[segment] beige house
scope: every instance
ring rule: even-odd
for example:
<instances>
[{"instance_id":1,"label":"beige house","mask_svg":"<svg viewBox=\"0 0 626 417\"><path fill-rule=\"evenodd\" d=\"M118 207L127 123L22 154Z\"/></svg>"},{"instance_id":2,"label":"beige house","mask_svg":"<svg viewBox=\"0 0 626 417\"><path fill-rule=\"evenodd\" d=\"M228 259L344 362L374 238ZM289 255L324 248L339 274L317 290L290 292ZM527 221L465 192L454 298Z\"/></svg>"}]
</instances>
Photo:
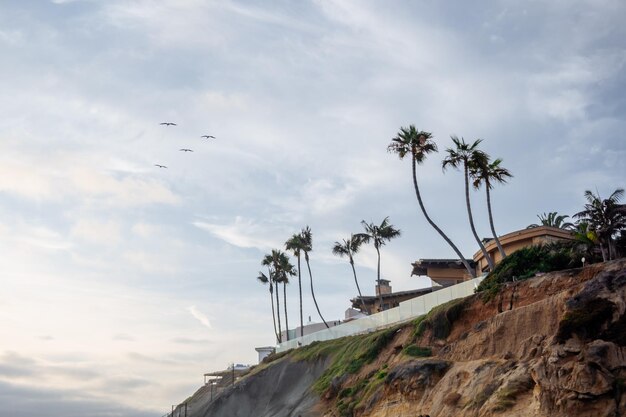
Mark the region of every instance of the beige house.
<instances>
[{"instance_id":1,"label":"beige house","mask_svg":"<svg viewBox=\"0 0 626 417\"><path fill-rule=\"evenodd\" d=\"M396 292L392 292L389 280L380 279L381 286L376 285L376 295L372 296L358 296L350 300L353 308L358 309L368 315L373 314L399 306L400 302L408 300L433 291L431 288L420 289ZM382 297L382 306L380 301Z\"/></svg>"},{"instance_id":2,"label":"beige house","mask_svg":"<svg viewBox=\"0 0 626 417\"><path fill-rule=\"evenodd\" d=\"M411 275L427 276L438 285L445 287L457 284L472 278L461 261L457 259L420 259L412 264L413 268ZM470 265L470 267L475 268L475 261L468 259L467 261Z\"/></svg>"},{"instance_id":3,"label":"beige house","mask_svg":"<svg viewBox=\"0 0 626 417\"><path fill-rule=\"evenodd\" d=\"M500 236L499 239L505 253L508 255L522 248L550 243L563 240L575 240L573 232L558 228L546 226L539 226L520 230ZM495 239L491 239L484 243L485 248L496 265L502 260L502 258L496 244ZM473 259L476 264L477 274L479 275L484 272L488 272L488 263L480 249L474 255Z\"/></svg>"},{"instance_id":4,"label":"beige house","mask_svg":"<svg viewBox=\"0 0 626 417\"><path fill-rule=\"evenodd\" d=\"M540 226L520 230L500 236L499 239L504 251L508 255L520 249L531 246L545 244L563 240L575 240L573 233L567 230L546 226ZM413 268L412 275L428 276L436 283L444 287L465 281L472 278L459 259L420 259L412 264ZM472 260L467 260L478 276L488 271L488 263L480 249L474 255ZM487 251L497 265L502 259L494 239L487 239L484 244Z\"/></svg>"}]
</instances>

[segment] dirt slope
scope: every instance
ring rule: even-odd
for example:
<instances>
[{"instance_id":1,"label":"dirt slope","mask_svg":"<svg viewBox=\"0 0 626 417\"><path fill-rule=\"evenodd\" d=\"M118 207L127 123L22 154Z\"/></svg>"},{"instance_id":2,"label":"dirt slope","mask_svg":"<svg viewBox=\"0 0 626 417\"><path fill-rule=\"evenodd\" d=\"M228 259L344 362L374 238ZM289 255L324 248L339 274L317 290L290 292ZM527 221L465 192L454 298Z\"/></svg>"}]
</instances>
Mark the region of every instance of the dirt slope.
<instances>
[{"instance_id":1,"label":"dirt slope","mask_svg":"<svg viewBox=\"0 0 626 417\"><path fill-rule=\"evenodd\" d=\"M554 273L508 285L493 299L485 302L480 294L442 306L421 320L374 334L341 339L305 347L286 355L246 378L211 404L200 390L191 400L192 417L217 416L311 416L417 417L424 414L433 417L464 416L487 417L491 416L626 417L626 260L618 260L581 269Z\"/></svg>"}]
</instances>

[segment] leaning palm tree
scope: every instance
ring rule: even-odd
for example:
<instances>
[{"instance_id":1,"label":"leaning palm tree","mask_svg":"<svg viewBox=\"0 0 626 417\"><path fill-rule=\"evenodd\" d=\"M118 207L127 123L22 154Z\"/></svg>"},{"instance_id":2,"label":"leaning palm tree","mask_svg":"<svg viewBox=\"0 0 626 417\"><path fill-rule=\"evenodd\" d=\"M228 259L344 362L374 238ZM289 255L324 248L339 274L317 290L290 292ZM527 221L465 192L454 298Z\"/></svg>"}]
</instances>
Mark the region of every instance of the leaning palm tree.
<instances>
[{"instance_id":1,"label":"leaning palm tree","mask_svg":"<svg viewBox=\"0 0 626 417\"><path fill-rule=\"evenodd\" d=\"M277 330L275 314L273 298L273 284L271 279L262 272L259 272L259 277L258 275L257 280L264 284L269 284L269 289L270 299L272 311L272 317L273 321L274 333L276 337L277 342L279 342L279 336L277 332Z\"/></svg>"},{"instance_id":2,"label":"leaning palm tree","mask_svg":"<svg viewBox=\"0 0 626 417\"><path fill-rule=\"evenodd\" d=\"M437 152L437 147L430 132L418 131L413 124L407 128L401 127L399 132L396 137L392 139L392 143L388 147L388 152L397 154L401 160L407 155L411 155L413 183L418 202L424 216L428 222L450 246L455 252L466 269L471 276L475 278L475 272L461 252L442 230L435 224L428 214L422 200L417 180L416 169L416 164L422 164L425 160L427 155L432 152Z\"/></svg>"},{"instance_id":3,"label":"leaning palm tree","mask_svg":"<svg viewBox=\"0 0 626 417\"><path fill-rule=\"evenodd\" d=\"M361 239L363 243L368 243L372 241L377 252L377 280L380 306L381 310L383 306L382 299L382 294L380 290L380 247L384 246L387 242L394 238L399 237L401 233L399 229L394 228L389 222L389 217L386 217L381 223L380 225L376 225L372 222L368 223L362 220L361 223L365 230L365 233L361 233L357 235L359 239Z\"/></svg>"},{"instance_id":4,"label":"leaning palm tree","mask_svg":"<svg viewBox=\"0 0 626 417\"><path fill-rule=\"evenodd\" d=\"M300 238L302 241L302 245L301 249L304 253L310 279L310 285L312 297L319 316L327 328L329 328L328 324L323 317L321 313L315 297L314 291L312 274L311 272L309 254L312 250L312 233L310 228L307 226L303 228L300 234Z\"/></svg>"},{"instance_id":5,"label":"leaning palm tree","mask_svg":"<svg viewBox=\"0 0 626 417\"><path fill-rule=\"evenodd\" d=\"M446 148L448 155L442 162L442 167L444 171L449 166L458 169L462 167L464 173L465 187L465 194L467 210L471 229L476 241L489 265L490 270L493 271L495 265L485 248L475 229L471 208L469 189L469 172L470 168L484 164L486 159L486 154L477 148L482 141L480 138L471 144L465 142L463 138L460 139L455 136L451 136L452 140L456 148Z\"/></svg>"},{"instance_id":6,"label":"leaning palm tree","mask_svg":"<svg viewBox=\"0 0 626 417\"><path fill-rule=\"evenodd\" d=\"M275 291L276 303L276 313L278 325L278 342L281 343L282 341L282 333L280 311L280 304L278 292L278 284L279 284L277 272L275 268L274 257L274 250L272 250L272 254L266 254L262 261L262 265L268 267L268 275L272 283L276 285L277 290Z\"/></svg>"},{"instance_id":7,"label":"leaning palm tree","mask_svg":"<svg viewBox=\"0 0 626 417\"><path fill-rule=\"evenodd\" d=\"M500 242L494 226L491 204L490 192L494 182L502 183L506 183L508 178L512 178L512 174L507 169L500 166L502 159L497 159L492 162L489 162L489 156L485 154L486 158L484 163L473 165L470 169L470 175L473 180L473 187L478 190L483 183L485 185L487 200L487 204L490 226L491 230L502 259L506 258L506 254Z\"/></svg>"},{"instance_id":8,"label":"leaning palm tree","mask_svg":"<svg viewBox=\"0 0 626 417\"><path fill-rule=\"evenodd\" d=\"M624 195L624 189L617 189L606 199L601 199L600 194L596 195L589 190L585 191L585 197L587 200L583 210L573 216L587 223L590 230L594 232L598 240L604 261L613 259L616 254L613 242L616 235L626 229L626 205L618 204Z\"/></svg>"},{"instance_id":9,"label":"leaning palm tree","mask_svg":"<svg viewBox=\"0 0 626 417\"><path fill-rule=\"evenodd\" d=\"M532 224L526 227L529 228L533 228L542 226L546 226L558 228L573 231L576 227L573 223L564 221L571 216L565 215L559 215L558 212L548 212L550 213L545 213L536 216L540 219L540 224Z\"/></svg>"},{"instance_id":10,"label":"leaning palm tree","mask_svg":"<svg viewBox=\"0 0 626 417\"><path fill-rule=\"evenodd\" d=\"M347 256L350 264L352 268L355 282L358 291L359 297L362 303L362 312L365 313L365 306L361 291L358 283L353 257L353 255L358 252L363 241L358 235L351 235L349 239L343 239L342 243L338 242L335 242L332 251L333 254L341 257Z\"/></svg>"},{"instance_id":11,"label":"leaning palm tree","mask_svg":"<svg viewBox=\"0 0 626 417\"><path fill-rule=\"evenodd\" d=\"M304 326L303 319L302 296L301 269L301 254L303 250L303 242L300 234L294 234L285 244L285 249L292 252L297 259L298 288L299 294L299 301L300 323L300 337L304 336L303 332Z\"/></svg>"}]
</instances>

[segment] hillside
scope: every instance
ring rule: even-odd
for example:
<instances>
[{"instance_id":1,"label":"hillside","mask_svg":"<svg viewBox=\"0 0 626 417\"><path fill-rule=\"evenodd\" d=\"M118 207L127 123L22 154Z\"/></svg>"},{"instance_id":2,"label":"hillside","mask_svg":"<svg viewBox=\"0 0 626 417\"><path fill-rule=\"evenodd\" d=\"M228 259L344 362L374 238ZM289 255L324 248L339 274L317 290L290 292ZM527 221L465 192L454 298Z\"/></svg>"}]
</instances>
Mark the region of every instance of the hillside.
<instances>
[{"instance_id":1,"label":"hillside","mask_svg":"<svg viewBox=\"0 0 626 417\"><path fill-rule=\"evenodd\" d=\"M481 293L442 305L416 321L373 333L314 344L287 353L259 366L249 375L210 403L204 386L188 400L188 416L193 417L217 416L242 417L316 416L333 417L345 416L394 417L427 415L436 417L464 415L480 417L495 416L626 416L626 260L622 259L579 269L557 272L506 285L490 300Z\"/></svg>"}]
</instances>

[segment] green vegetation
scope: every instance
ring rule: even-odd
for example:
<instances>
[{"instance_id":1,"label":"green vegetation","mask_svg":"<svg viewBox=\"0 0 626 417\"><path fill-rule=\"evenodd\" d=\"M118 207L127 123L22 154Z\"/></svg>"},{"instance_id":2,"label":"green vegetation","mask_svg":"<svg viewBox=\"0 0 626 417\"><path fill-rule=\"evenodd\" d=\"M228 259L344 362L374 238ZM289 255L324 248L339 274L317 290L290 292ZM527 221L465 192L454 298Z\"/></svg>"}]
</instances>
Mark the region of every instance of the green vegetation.
<instances>
[{"instance_id":1,"label":"green vegetation","mask_svg":"<svg viewBox=\"0 0 626 417\"><path fill-rule=\"evenodd\" d=\"M448 337L451 331L454 322L460 317L466 306L466 299L456 299L435 307L427 314L418 318L414 322L415 329L414 332L414 338L419 338L426 330L431 329L433 338L440 339L444 339Z\"/></svg>"},{"instance_id":2,"label":"green vegetation","mask_svg":"<svg viewBox=\"0 0 626 417\"><path fill-rule=\"evenodd\" d=\"M427 357L432 356L432 349L428 347L422 347L414 344L406 346L403 350L403 354L404 353L409 356L420 357Z\"/></svg>"},{"instance_id":3,"label":"green vegetation","mask_svg":"<svg viewBox=\"0 0 626 417\"><path fill-rule=\"evenodd\" d=\"M604 299L599 299L595 298L583 303L583 304L567 312L559 324L559 328L557 332L557 339L561 341L567 340L572 334L576 334L582 339L595 339L603 329L603 324L612 318L615 307L614 303Z\"/></svg>"},{"instance_id":4,"label":"green vegetation","mask_svg":"<svg viewBox=\"0 0 626 417\"><path fill-rule=\"evenodd\" d=\"M569 267L571 263L571 254L570 249L563 245L555 244L534 246L521 249L511 254L498 265L489 276L482 281L477 290L479 292L484 292L483 300L487 301L493 298L498 292L503 283L515 281L524 280L533 276L539 272L547 272L565 269Z\"/></svg>"},{"instance_id":5,"label":"green vegetation","mask_svg":"<svg viewBox=\"0 0 626 417\"><path fill-rule=\"evenodd\" d=\"M365 364L373 362L394 337L399 328L398 326L365 335L353 336L322 342L316 342L293 352L292 359L297 360L314 360L332 357L332 363L315 383L313 388L319 393L323 393L330 387L333 381L346 375L358 373Z\"/></svg>"}]
</instances>

